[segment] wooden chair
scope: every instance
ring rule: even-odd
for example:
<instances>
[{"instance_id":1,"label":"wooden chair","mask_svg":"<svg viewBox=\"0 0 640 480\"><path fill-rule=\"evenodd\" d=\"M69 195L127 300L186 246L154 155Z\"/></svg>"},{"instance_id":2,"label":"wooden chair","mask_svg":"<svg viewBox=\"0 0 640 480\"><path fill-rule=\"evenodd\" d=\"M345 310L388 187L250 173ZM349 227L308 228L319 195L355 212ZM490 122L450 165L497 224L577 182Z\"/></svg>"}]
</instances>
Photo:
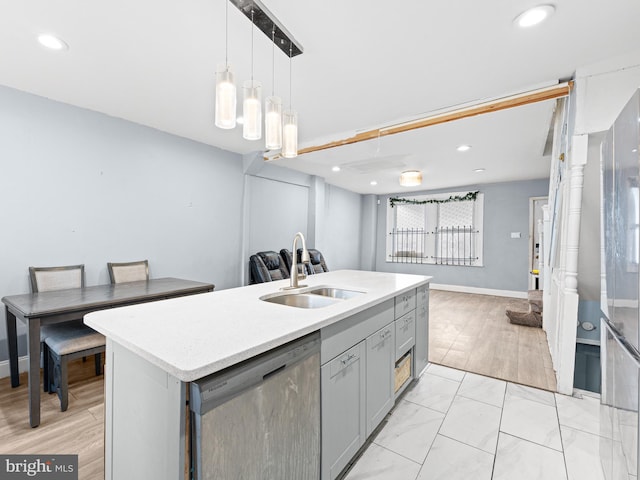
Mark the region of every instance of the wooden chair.
<instances>
[{"instance_id":1,"label":"wooden chair","mask_svg":"<svg viewBox=\"0 0 640 480\"><path fill-rule=\"evenodd\" d=\"M96 377L101 374L101 353L105 351L105 337L84 324L79 324L72 321L61 325L55 333L47 337L45 341L49 357L48 368L49 368L48 376L50 382L49 393L57 392L60 401L61 411L66 411L68 407L68 361L94 354L96 359L95 368Z\"/></svg>"},{"instance_id":2,"label":"wooden chair","mask_svg":"<svg viewBox=\"0 0 640 480\"><path fill-rule=\"evenodd\" d=\"M84 265L78 265L55 267L29 267L29 273L31 289L33 293L84 287ZM41 325L40 336L41 351L43 352L43 361L44 391L49 392L48 364L49 358L45 340L51 333L55 332L59 325ZM81 321L73 321L77 323Z\"/></svg>"},{"instance_id":3,"label":"wooden chair","mask_svg":"<svg viewBox=\"0 0 640 480\"><path fill-rule=\"evenodd\" d=\"M144 260L142 261L119 263L108 262L107 264L111 283L114 284L145 280L149 280L148 260Z\"/></svg>"},{"instance_id":4,"label":"wooden chair","mask_svg":"<svg viewBox=\"0 0 640 480\"><path fill-rule=\"evenodd\" d=\"M95 354L96 375L101 373L101 353L105 348L105 338L78 320L57 324L41 326L41 344L43 352L44 390L51 393L57 392L60 398L62 411L67 410L68 402L67 361L73 358L84 357ZM84 264L58 267L29 267L31 287L34 293L84 287ZM91 345L87 347L87 341L91 337Z\"/></svg>"}]
</instances>

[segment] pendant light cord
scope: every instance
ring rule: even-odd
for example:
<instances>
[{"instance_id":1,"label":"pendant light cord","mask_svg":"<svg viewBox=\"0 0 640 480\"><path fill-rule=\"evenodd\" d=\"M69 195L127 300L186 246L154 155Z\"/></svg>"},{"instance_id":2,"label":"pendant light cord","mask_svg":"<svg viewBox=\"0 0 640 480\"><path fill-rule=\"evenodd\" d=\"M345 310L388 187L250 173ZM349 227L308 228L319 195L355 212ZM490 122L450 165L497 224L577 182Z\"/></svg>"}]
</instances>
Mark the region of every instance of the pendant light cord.
<instances>
[{"instance_id":1,"label":"pendant light cord","mask_svg":"<svg viewBox=\"0 0 640 480\"><path fill-rule=\"evenodd\" d=\"M275 23L272 27L272 96L275 96Z\"/></svg>"},{"instance_id":2,"label":"pendant light cord","mask_svg":"<svg viewBox=\"0 0 640 480\"><path fill-rule=\"evenodd\" d=\"M224 0L225 2L225 67L227 71L228 69L228 6L229 0Z\"/></svg>"},{"instance_id":3,"label":"pendant light cord","mask_svg":"<svg viewBox=\"0 0 640 480\"><path fill-rule=\"evenodd\" d=\"M254 86L254 73L253 69L254 65L254 40L253 42L254 36L254 11L252 7L251 14L251 88L255 87Z\"/></svg>"},{"instance_id":4,"label":"pendant light cord","mask_svg":"<svg viewBox=\"0 0 640 480\"><path fill-rule=\"evenodd\" d=\"M292 41L290 44L290 53L289 57L290 61L290 91L289 108L292 109Z\"/></svg>"}]
</instances>

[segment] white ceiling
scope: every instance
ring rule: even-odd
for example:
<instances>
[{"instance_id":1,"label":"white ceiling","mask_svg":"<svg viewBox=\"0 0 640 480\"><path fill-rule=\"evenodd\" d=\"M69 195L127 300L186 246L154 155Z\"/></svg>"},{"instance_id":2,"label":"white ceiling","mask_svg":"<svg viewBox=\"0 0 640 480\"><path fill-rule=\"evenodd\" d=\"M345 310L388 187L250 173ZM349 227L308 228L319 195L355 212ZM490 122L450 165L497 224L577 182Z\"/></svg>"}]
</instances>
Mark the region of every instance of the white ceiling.
<instances>
[{"instance_id":1,"label":"white ceiling","mask_svg":"<svg viewBox=\"0 0 640 480\"><path fill-rule=\"evenodd\" d=\"M304 48L304 54L293 59L293 106L299 112L300 146L313 145L332 139L349 137L356 132L419 117L436 110L549 85L572 76L575 69L637 48L637 26L640 22L640 2L633 0L556 0L556 13L548 22L528 30L517 29L511 21L536 0L461 0L454 2L363 0L310 2L302 0L262 0ZM82 0L22 0L0 2L0 84L149 126L241 154L262 150L263 143L242 140L241 129L221 130L212 126L215 64L224 62L224 0L111 0L105 3ZM338 175L326 171L327 166L394 158L411 167L425 170L425 188L544 177L548 172L548 159L541 158L554 102L546 102L381 139L275 162L295 169L325 176L328 182L362 193L398 192L397 176L404 167L383 169L364 174L347 167ZM250 76L250 22L230 4L229 13L229 60L234 64L239 85ZM271 43L261 32L255 32L255 77L262 81L264 96L272 92ZM288 58L276 51L276 94L289 98ZM69 51L48 52L35 41L37 33L55 33L70 45ZM463 156L452 148L463 142L475 147ZM368 184L371 175L380 183L375 190ZM487 169L482 175L470 171L479 166Z\"/></svg>"}]
</instances>

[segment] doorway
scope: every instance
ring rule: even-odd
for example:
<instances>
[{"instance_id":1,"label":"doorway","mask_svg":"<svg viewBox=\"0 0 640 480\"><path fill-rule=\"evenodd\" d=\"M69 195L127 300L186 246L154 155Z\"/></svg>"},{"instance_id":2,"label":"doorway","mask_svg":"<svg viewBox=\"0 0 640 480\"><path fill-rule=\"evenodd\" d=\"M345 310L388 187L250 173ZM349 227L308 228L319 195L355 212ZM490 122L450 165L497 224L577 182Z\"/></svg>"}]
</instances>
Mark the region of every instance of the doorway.
<instances>
[{"instance_id":1,"label":"doorway","mask_svg":"<svg viewBox=\"0 0 640 480\"><path fill-rule=\"evenodd\" d=\"M528 290L540 289L543 283L542 278L542 274L543 270L542 265L541 251L543 239L543 221L544 219L542 207L548 203L548 197L530 197L529 202L529 237L528 260ZM532 272L539 272L536 274Z\"/></svg>"}]
</instances>

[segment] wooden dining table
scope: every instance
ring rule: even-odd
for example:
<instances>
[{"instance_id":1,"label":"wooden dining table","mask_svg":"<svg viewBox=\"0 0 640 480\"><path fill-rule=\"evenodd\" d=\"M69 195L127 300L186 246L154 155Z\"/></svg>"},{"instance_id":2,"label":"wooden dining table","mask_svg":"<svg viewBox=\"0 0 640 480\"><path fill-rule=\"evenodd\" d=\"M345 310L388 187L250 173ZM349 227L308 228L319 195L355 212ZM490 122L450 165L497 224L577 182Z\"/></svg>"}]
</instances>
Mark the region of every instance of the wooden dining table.
<instances>
[{"instance_id":1,"label":"wooden dining table","mask_svg":"<svg viewBox=\"0 0 640 480\"><path fill-rule=\"evenodd\" d=\"M31 427L37 427L40 422L40 327L44 325L83 319L84 315L94 311L214 291L214 284L174 278L159 278L149 280L43 292L5 296L1 299L5 305L8 347L12 388L19 386L17 335L17 317L27 325L29 415Z\"/></svg>"}]
</instances>

